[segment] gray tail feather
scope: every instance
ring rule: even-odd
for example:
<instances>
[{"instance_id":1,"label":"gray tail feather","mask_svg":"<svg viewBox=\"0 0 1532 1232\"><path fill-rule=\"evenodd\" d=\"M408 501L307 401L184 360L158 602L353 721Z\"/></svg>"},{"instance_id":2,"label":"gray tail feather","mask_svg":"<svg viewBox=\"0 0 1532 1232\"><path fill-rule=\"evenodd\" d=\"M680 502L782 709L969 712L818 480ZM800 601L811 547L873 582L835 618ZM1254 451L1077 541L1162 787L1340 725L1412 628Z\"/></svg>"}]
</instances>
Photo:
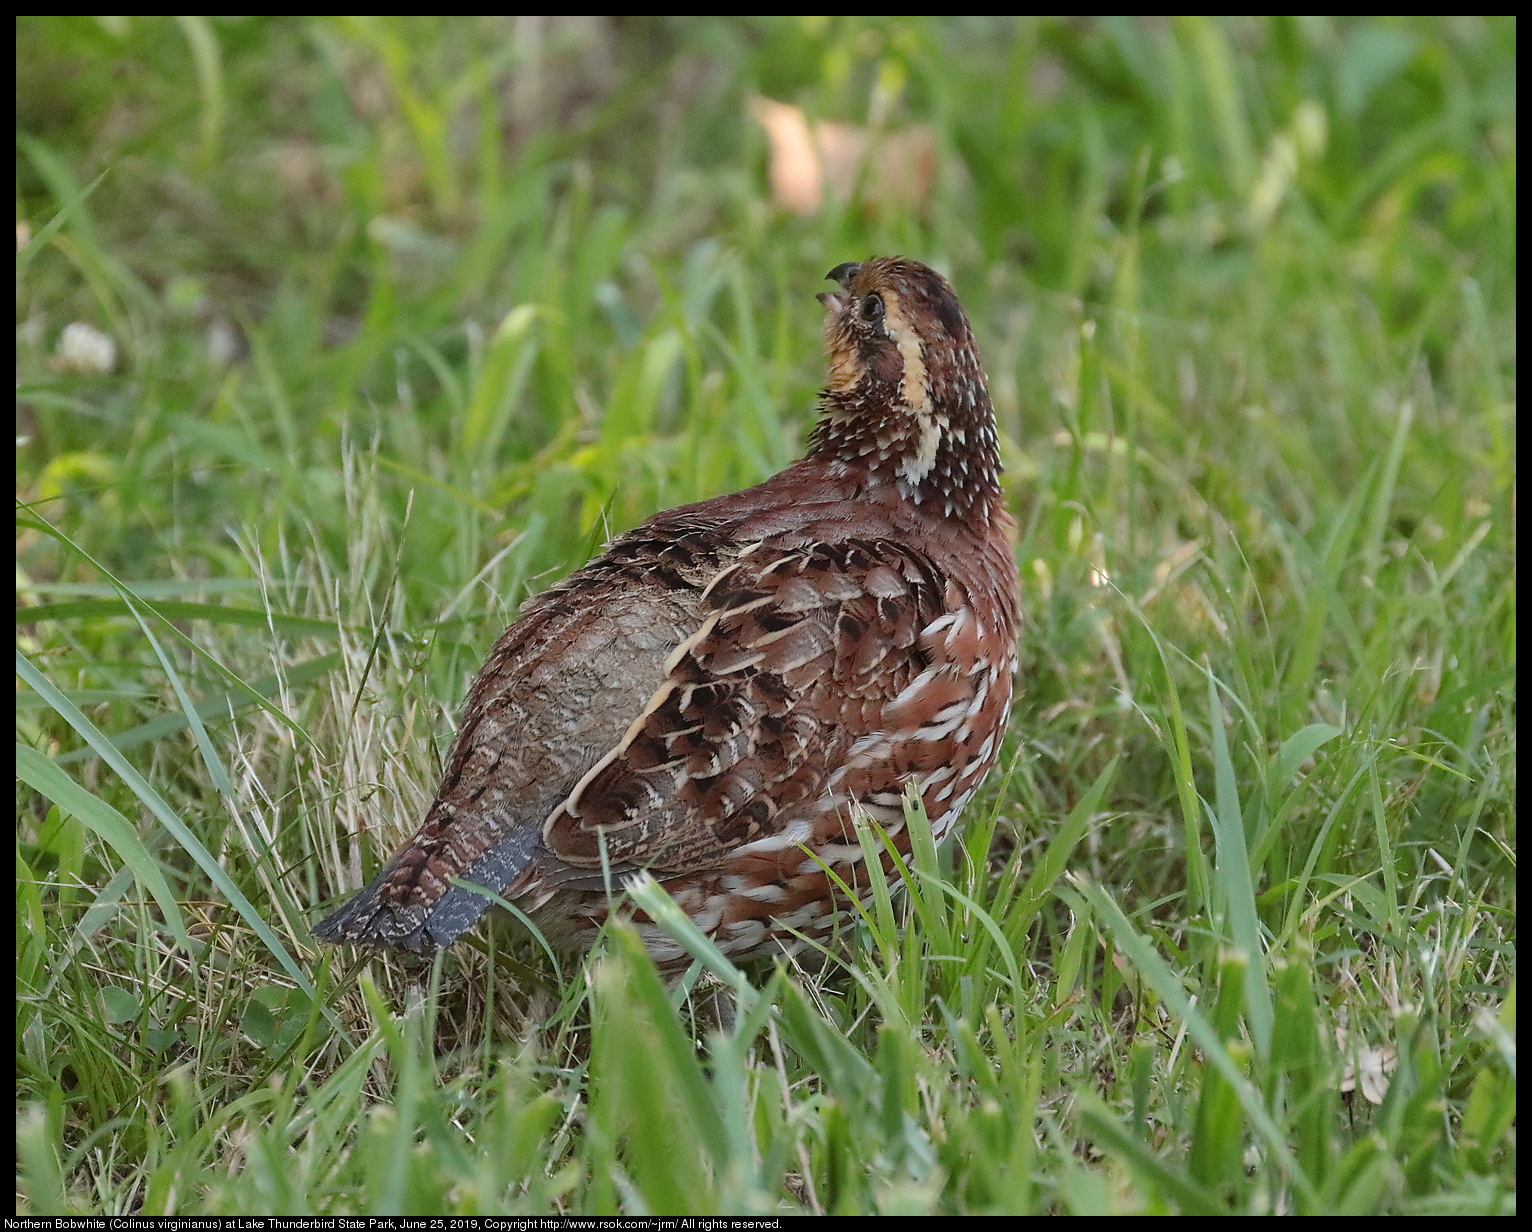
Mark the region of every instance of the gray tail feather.
<instances>
[{"instance_id":1,"label":"gray tail feather","mask_svg":"<svg viewBox=\"0 0 1532 1232\"><path fill-rule=\"evenodd\" d=\"M469 930L491 904L486 897L460 885L450 885L433 903L397 905L383 901L380 892L397 863L397 856L353 899L314 926L311 934L321 941L403 949L419 952L431 947L444 949ZM486 852L458 876L467 881L499 894L527 868L540 842L540 831L533 828L514 831Z\"/></svg>"}]
</instances>

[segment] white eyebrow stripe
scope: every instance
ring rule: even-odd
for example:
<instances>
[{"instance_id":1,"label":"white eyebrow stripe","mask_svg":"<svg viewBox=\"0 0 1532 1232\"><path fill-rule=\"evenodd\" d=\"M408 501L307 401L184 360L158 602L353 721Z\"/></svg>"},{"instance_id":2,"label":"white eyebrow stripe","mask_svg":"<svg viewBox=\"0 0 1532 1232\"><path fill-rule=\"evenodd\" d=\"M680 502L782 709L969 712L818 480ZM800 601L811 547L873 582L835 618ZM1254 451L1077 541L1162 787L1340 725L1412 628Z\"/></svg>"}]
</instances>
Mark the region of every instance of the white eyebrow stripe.
<instances>
[{"instance_id":1,"label":"white eyebrow stripe","mask_svg":"<svg viewBox=\"0 0 1532 1232\"><path fill-rule=\"evenodd\" d=\"M903 394L906 404L919 414L928 415L932 409L929 375L923 360L923 346L919 335L913 324L904 314L897 297L886 293L883 297L885 308L884 325L885 333L897 344L903 363Z\"/></svg>"}]
</instances>

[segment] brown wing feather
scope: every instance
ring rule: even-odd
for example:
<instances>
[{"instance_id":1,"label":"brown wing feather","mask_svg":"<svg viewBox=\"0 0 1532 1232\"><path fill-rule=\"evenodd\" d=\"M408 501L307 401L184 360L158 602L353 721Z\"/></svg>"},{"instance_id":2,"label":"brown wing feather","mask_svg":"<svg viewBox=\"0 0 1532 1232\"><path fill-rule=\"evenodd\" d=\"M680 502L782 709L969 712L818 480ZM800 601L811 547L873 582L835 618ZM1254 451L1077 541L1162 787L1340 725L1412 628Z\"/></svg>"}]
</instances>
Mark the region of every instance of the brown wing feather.
<instances>
[{"instance_id":1,"label":"brown wing feather","mask_svg":"<svg viewBox=\"0 0 1532 1232\"><path fill-rule=\"evenodd\" d=\"M590 769L543 826L549 852L575 867L598 868L604 856L612 866L646 866L671 875L716 864L736 847L773 834L822 798L860 739L879 729L883 713L931 662L920 633L943 614L948 584L927 558L905 546L876 540L812 545L781 554L753 553L717 577L702 597L705 621L670 657L668 676L617 745Z\"/></svg>"},{"instance_id":2,"label":"brown wing feather","mask_svg":"<svg viewBox=\"0 0 1532 1232\"><path fill-rule=\"evenodd\" d=\"M540 843L543 822L592 764L621 739L629 718L653 692L670 650L698 624L701 590L720 569L721 540L683 527L660 537L642 528L620 538L606 554L535 599L496 644L470 690L438 793L420 830L355 898L314 928L316 937L412 948L450 944L486 909L487 900L451 883L456 876L500 890L528 874Z\"/></svg>"}]
</instances>

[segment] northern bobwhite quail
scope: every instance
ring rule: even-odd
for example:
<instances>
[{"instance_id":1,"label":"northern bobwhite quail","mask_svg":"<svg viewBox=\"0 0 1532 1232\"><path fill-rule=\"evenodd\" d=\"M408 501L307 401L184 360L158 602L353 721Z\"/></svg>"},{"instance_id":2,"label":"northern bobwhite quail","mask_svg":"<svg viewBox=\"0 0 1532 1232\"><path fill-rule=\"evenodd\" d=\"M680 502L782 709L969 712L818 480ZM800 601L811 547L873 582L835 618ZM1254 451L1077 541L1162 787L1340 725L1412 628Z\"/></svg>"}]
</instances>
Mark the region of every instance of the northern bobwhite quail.
<instances>
[{"instance_id":1,"label":"northern bobwhite quail","mask_svg":"<svg viewBox=\"0 0 1532 1232\"><path fill-rule=\"evenodd\" d=\"M602 554L532 601L496 644L471 688L438 794L420 830L361 893L314 929L320 939L416 949L453 944L486 911L486 899L450 882L454 876L495 889L529 911L556 945L587 948L625 876L647 868L722 951L738 958L828 935L842 906L815 855L867 900L871 889L850 811L864 809L908 851L900 794L913 777L938 840L947 833L997 757L1010 707L1018 622L1018 577L1002 495L995 419L970 326L954 292L938 272L903 258L841 264L827 275L845 290L823 294L830 364L822 415L806 457L768 481L738 493L663 512L613 540ZM672 965L686 956L670 937L640 913L637 920L655 960Z\"/></svg>"}]
</instances>

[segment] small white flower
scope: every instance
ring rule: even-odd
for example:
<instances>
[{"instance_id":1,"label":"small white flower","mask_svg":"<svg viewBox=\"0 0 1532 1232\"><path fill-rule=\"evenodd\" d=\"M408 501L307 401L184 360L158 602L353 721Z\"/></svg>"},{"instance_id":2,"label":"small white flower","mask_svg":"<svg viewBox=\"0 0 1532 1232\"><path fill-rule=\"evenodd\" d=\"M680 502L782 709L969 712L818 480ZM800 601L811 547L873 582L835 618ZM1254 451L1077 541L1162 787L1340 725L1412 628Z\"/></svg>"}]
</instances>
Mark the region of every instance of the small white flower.
<instances>
[{"instance_id":1,"label":"small white flower","mask_svg":"<svg viewBox=\"0 0 1532 1232\"><path fill-rule=\"evenodd\" d=\"M238 358L240 350L240 340L232 325L224 317L215 317L209 325L206 336L207 358L210 365L217 368L226 368Z\"/></svg>"},{"instance_id":2,"label":"small white flower","mask_svg":"<svg viewBox=\"0 0 1532 1232\"><path fill-rule=\"evenodd\" d=\"M1381 1048L1373 1048L1364 1043L1359 1045L1353 1055L1347 1059L1341 1077L1339 1090L1343 1092L1355 1090L1359 1085L1365 1100L1374 1105L1382 1104L1389 1084L1389 1076L1397 1064L1397 1046L1386 1041ZM1348 1050L1348 1033L1345 1027L1336 1026L1337 1047L1344 1055Z\"/></svg>"},{"instance_id":3,"label":"small white flower","mask_svg":"<svg viewBox=\"0 0 1532 1232\"><path fill-rule=\"evenodd\" d=\"M73 322L64 328L57 343L56 354L59 366L64 369L87 374L104 374L112 371L116 362L116 344L110 336L87 323Z\"/></svg>"}]
</instances>

